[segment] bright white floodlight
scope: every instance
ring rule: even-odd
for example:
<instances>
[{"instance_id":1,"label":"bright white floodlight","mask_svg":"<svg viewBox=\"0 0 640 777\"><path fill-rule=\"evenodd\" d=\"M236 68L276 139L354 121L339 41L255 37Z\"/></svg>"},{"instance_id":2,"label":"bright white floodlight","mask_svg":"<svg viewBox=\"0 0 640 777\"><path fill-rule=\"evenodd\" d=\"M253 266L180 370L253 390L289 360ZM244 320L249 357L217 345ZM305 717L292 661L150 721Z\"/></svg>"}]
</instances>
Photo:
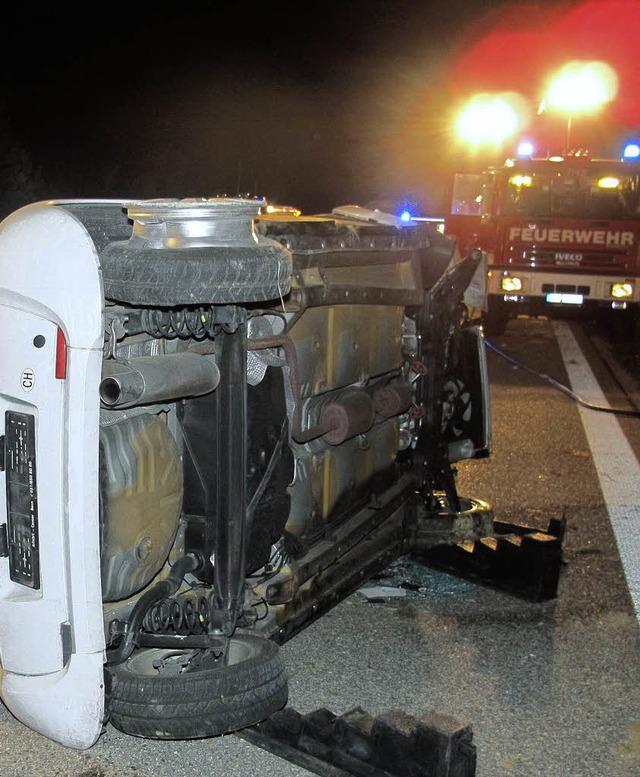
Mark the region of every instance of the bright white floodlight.
<instances>
[{"instance_id":1,"label":"bright white floodlight","mask_svg":"<svg viewBox=\"0 0 640 777\"><path fill-rule=\"evenodd\" d=\"M548 107L565 113L567 117L567 148L570 148L572 117L578 114L593 113L615 97L618 89L618 76L609 64L599 61L573 61L565 65L550 81L539 112Z\"/></svg>"},{"instance_id":2,"label":"bright white floodlight","mask_svg":"<svg viewBox=\"0 0 640 777\"><path fill-rule=\"evenodd\" d=\"M587 62L575 61L567 64L555 75L549 85L546 95L546 102L549 107L569 113L591 112L597 110L616 96L618 85L618 78L613 68L604 62L594 61Z\"/></svg>"},{"instance_id":3,"label":"bright white floodlight","mask_svg":"<svg viewBox=\"0 0 640 777\"><path fill-rule=\"evenodd\" d=\"M481 93L472 98L460 115L457 124L457 134L465 142L474 147L487 144L496 145L502 144L506 139L519 131L523 124L523 99L518 95L510 93L500 94Z\"/></svg>"}]
</instances>

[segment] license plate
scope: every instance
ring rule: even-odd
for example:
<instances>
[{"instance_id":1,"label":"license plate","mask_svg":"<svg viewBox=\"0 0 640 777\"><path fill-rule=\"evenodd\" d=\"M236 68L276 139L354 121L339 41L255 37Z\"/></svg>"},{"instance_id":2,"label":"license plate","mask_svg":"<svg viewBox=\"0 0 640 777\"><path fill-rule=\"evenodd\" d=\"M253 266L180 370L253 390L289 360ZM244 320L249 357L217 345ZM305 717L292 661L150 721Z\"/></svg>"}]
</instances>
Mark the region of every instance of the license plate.
<instances>
[{"instance_id":1,"label":"license plate","mask_svg":"<svg viewBox=\"0 0 640 777\"><path fill-rule=\"evenodd\" d=\"M4 443L5 447L4 456L6 473L7 527L10 562L10 579L34 589L40 589L40 578L36 466L35 420L33 415L9 411L5 412L6 431Z\"/></svg>"},{"instance_id":2,"label":"license plate","mask_svg":"<svg viewBox=\"0 0 640 777\"><path fill-rule=\"evenodd\" d=\"M579 305L583 304L583 295L570 293L550 293L546 295L546 302L554 304L568 304Z\"/></svg>"}]
</instances>

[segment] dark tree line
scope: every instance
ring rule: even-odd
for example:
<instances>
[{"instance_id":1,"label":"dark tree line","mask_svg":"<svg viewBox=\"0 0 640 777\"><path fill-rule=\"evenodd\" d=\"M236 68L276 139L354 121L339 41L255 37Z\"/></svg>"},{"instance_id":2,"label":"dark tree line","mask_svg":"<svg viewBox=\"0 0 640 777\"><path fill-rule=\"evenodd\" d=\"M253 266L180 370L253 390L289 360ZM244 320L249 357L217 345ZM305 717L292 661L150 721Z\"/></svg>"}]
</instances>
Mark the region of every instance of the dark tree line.
<instances>
[{"instance_id":1,"label":"dark tree line","mask_svg":"<svg viewBox=\"0 0 640 777\"><path fill-rule=\"evenodd\" d=\"M18 208L44 197L44 191L45 187L41 173L36 166L30 153L13 138L6 101L0 96L0 218L4 218Z\"/></svg>"}]
</instances>

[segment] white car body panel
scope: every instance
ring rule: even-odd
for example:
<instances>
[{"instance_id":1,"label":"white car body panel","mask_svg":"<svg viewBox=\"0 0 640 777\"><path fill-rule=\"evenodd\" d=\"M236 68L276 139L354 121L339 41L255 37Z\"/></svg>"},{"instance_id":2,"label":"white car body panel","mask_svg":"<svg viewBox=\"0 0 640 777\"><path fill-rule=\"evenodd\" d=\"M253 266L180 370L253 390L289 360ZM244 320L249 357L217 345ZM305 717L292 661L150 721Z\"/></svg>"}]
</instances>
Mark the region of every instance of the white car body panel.
<instances>
[{"instance_id":1,"label":"white car body panel","mask_svg":"<svg viewBox=\"0 0 640 777\"><path fill-rule=\"evenodd\" d=\"M98 482L99 386L103 343L102 288L97 252L84 226L59 203L40 203L21 209L5 220L0 228L0 324L5 335L0 363L0 420L5 426L8 412L34 417L35 453L35 510L37 529L35 554L39 559L39 580L29 586L10 578L10 557L0 557L0 660L3 672L0 695L11 712L26 725L67 746L89 748L101 733L104 717L104 691L103 670L105 643L102 617L98 517ZM57 333L61 329L66 341L66 377L55 376ZM9 525L7 497L0 508L0 522ZM1 478L6 491L9 476L6 466ZM6 456L25 457L24 451Z\"/></svg>"}]
</instances>

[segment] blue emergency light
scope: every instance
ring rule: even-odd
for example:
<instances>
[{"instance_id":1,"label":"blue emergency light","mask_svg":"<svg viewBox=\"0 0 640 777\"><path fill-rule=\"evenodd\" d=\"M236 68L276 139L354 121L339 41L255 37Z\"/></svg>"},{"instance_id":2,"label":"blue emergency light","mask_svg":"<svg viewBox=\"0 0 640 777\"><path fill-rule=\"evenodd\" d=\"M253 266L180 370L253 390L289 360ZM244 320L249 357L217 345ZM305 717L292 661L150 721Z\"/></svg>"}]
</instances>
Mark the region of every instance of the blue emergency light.
<instances>
[{"instance_id":1,"label":"blue emergency light","mask_svg":"<svg viewBox=\"0 0 640 777\"><path fill-rule=\"evenodd\" d=\"M630 141L624 146L623 153L623 159L638 159L640 156L640 142L636 141Z\"/></svg>"}]
</instances>

